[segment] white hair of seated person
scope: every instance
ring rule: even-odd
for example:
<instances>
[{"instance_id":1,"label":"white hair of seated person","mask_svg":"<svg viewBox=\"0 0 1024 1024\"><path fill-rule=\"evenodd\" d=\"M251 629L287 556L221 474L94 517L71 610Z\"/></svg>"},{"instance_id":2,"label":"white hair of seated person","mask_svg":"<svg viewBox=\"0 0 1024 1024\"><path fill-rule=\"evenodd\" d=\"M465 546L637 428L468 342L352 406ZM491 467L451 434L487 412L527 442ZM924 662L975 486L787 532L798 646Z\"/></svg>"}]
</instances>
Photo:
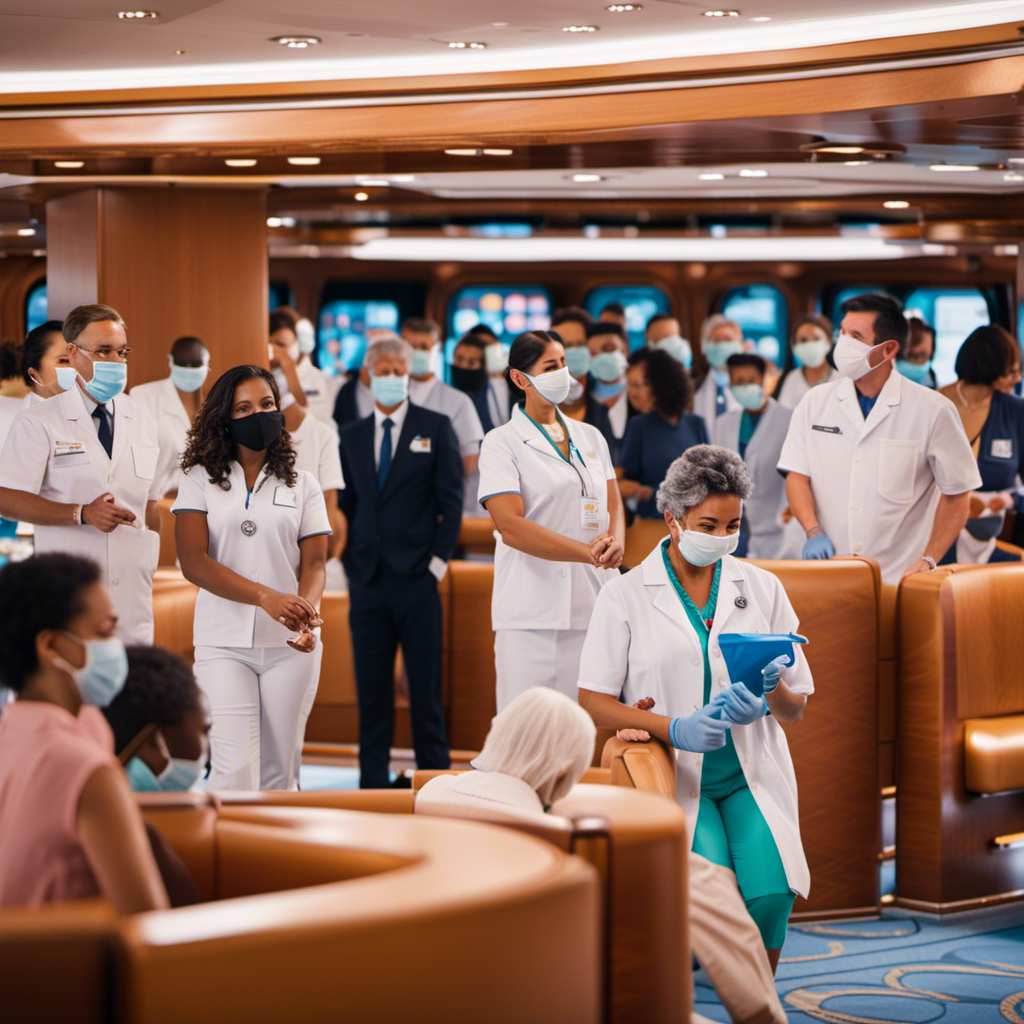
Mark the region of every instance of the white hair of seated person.
<instances>
[{"instance_id":1,"label":"white hair of seated person","mask_svg":"<svg viewBox=\"0 0 1024 1024\"><path fill-rule=\"evenodd\" d=\"M498 772L521 779L535 790L543 806L547 808L568 794L585 772L592 760L596 737L596 728L590 716L574 701L553 689L538 686L526 690L509 703L493 720L482 750L472 763L478 771Z\"/></svg>"}]
</instances>

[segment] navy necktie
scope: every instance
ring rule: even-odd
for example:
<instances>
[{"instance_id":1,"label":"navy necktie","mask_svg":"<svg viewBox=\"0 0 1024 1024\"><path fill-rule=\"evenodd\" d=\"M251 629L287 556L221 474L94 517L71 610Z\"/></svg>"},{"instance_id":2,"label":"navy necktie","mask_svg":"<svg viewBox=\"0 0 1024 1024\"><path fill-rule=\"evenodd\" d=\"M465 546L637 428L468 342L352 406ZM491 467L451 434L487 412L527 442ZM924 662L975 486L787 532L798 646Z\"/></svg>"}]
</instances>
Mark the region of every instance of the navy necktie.
<instances>
[{"instance_id":1,"label":"navy necktie","mask_svg":"<svg viewBox=\"0 0 1024 1024\"><path fill-rule=\"evenodd\" d=\"M97 435L109 458L112 457L112 431L109 417L109 413L105 404L97 404L91 415L97 420Z\"/></svg>"},{"instance_id":2,"label":"navy necktie","mask_svg":"<svg viewBox=\"0 0 1024 1024\"><path fill-rule=\"evenodd\" d=\"M717 391L716 398L716 416L720 415L726 411L727 405L724 388L721 384L716 382Z\"/></svg>"},{"instance_id":3,"label":"navy necktie","mask_svg":"<svg viewBox=\"0 0 1024 1024\"><path fill-rule=\"evenodd\" d=\"M383 434L378 469L378 484L379 490L383 490L392 457L392 439L391 432L394 422L388 418L383 421Z\"/></svg>"}]
</instances>

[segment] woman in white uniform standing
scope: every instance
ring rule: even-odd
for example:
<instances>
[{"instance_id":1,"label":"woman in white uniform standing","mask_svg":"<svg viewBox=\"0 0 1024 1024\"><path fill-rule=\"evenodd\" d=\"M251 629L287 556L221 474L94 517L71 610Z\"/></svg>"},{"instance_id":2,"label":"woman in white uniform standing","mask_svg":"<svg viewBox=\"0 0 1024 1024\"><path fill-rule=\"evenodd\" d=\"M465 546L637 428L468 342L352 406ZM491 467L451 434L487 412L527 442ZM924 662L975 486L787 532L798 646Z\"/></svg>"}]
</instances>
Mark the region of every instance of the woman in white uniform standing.
<instances>
[{"instance_id":1,"label":"woman in white uniform standing","mask_svg":"<svg viewBox=\"0 0 1024 1024\"><path fill-rule=\"evenodd\" d=\"M560 416L556 408L568 395L570 380L562 344L547 332L535 331L517 336L510 350L507 379L525 393L525 401L514 409L510 421L486 434L479 459L480 503L491 516L498 532L492 602L498 711L531 685L545 685L575 697L580 652L597 595L622 562L625 530L622 503L606 442L596 427Z\"/></svg>"},{"instance_id":2,"label":"woman in white uniform standing","mask_svg":"<svg viewBox=\"0 0 1024 1024\"><path fill-rule=\"evenodd\" d=\"M791 336L791 351L795 364L784 375L776 393L777 403L792 410L810 389L820 384L833 382L839 379L839 374L827 359L833 348L833 326L829 319L821 315L808 315L798 321Z\"/></svg>"},{"instance_id":3,"label":"woman in white uniform standing","mask_svg":"<svg viewBox=\"0 0 1024 1024\"><path fill-rule=\"evenodd\" d=\"M297 789L297 766L311 691L317 686L322 652L317 634L329 525L321 487L309 473L294 470L295 455L280 412L280 397L271 374L258 366L234 366L216 381L190 432L175 504L177 549L183 574L201 588L195 614L196 677L212 706L210 789Z\"/></svg>"}]
</instances>

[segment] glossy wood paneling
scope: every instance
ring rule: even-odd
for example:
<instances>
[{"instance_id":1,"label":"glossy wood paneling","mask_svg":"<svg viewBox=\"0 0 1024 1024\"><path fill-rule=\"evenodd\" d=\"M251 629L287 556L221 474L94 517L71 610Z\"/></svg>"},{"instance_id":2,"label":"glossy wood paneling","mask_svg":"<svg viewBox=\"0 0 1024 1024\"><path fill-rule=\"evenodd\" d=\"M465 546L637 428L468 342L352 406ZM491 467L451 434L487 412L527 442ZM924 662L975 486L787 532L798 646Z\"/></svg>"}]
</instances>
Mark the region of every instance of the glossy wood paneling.
<instances>
[{"instance_id":1,"label":"glossy wood paneling","mask_svg":"<svg viewBox=\"0 0 1024 1024\"><path fill-rule=\"evenodd\" d=\"M28 292L32 286L46 275L46 264L42 258L27 256L15 256L0 260L0 340L23 340L26 329L25 318L25 304Z\"/></svg>"},{"instance_id":2,"label":"glossy wood paneling","mask_svg":"<svg viewBox=\"0 0 1024 1024\"><path fill-rule=\"evenodd\" d=\"M166 377L168 349L175 338L189 333L203 338L211 352L213 374L244 361L266 365L267 272L265 202L262 192L161 188L97 188L53 200L48 205L48 285L51 316L62 317L77 304L101 301L116 308L126 320L132 349L130 385Z\"/></svg>"}]
</instances>

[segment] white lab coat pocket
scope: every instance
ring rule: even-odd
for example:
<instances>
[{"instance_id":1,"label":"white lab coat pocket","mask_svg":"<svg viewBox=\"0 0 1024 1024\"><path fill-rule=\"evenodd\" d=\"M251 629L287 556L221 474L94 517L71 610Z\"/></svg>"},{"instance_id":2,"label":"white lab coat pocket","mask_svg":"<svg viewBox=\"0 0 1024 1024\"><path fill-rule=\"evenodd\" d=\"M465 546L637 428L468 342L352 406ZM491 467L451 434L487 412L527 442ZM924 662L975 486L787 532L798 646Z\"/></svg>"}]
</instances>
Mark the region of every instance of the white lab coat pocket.
<instances>
[{"instance_id":1,"label":"white lab coat pocket","mask_svg":"<svg viewBox=\"0 0 1024 1024\"><path fill-rule=\"evenodd\" d=\"M153 480L155 475L159 452L159 448L152 446L133 444L131 445L136 475L139 479Z\"/></svg>"},{"instance_id":2,"label":"white lab coat pocket","mask_svg":"<svg viewBox=\"0 0 1024 1024\"><path fill-rule=\"evenodd\" d=\"M909 504L913 499L919 449L918 441L882 439L879 457L879 494L883 499L896 504Z\"/></svg>"}]
</instances>

